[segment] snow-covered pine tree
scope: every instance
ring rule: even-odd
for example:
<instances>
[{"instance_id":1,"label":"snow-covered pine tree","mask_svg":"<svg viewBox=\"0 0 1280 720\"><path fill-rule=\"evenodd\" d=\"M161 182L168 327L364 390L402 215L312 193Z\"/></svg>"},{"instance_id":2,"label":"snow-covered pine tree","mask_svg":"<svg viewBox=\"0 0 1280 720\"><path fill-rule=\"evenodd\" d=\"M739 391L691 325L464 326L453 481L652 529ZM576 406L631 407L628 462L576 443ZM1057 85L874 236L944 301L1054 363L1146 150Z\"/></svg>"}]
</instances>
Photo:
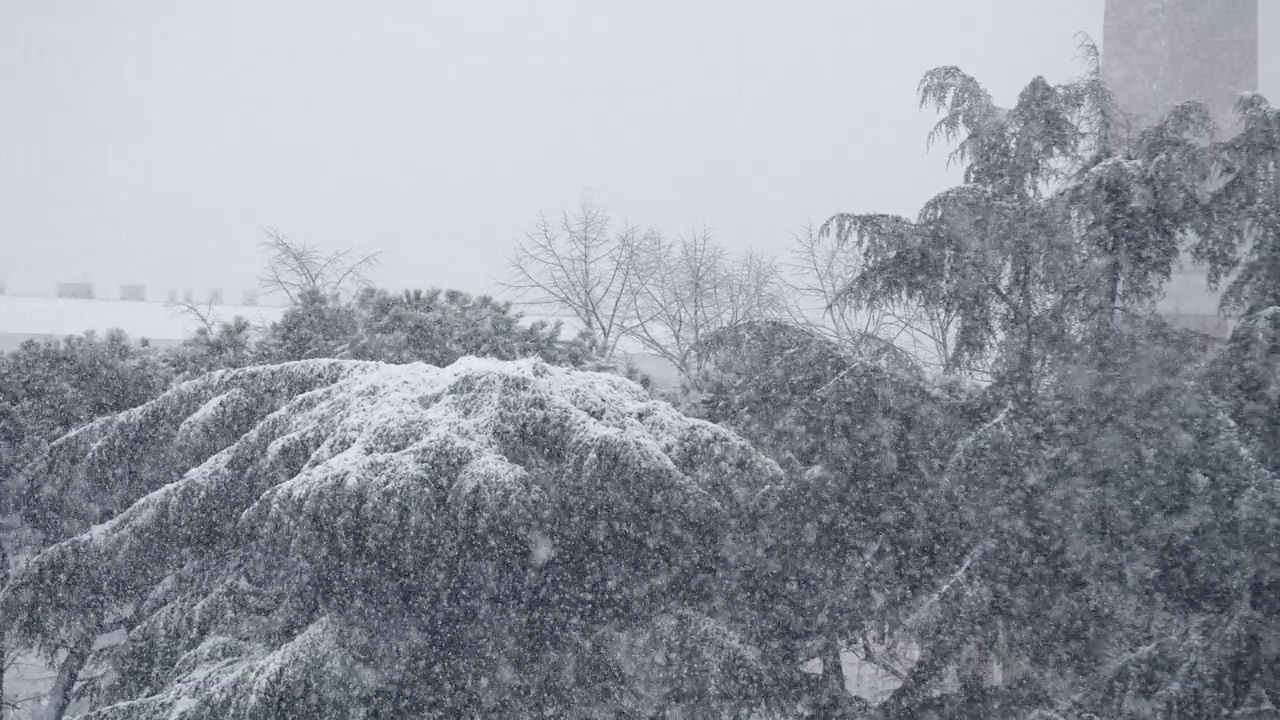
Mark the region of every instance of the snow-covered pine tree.
<instances>
[{"instance_id":1,"label":"snow-covered pine tree","mask_svg":"<svg viewBox=\"0 0 1280 720\"><path fill-rule=\"evenodd\" d=\"M767 499L779 469L731 432L684 416L617 376L559 369L537 361L502 362L466 358L446 368L342 361L310 361L221 372L181 385L159 399L65 437L31 475L52 476L49 504L82 500L106 485L123 488L80 514L80 527L49 527L65 540L41 552L0 595L0 617L23 642L66 654L94 672L67 672L64 694L75 686L93 720L160 718L390 717L473 714L569 716L571 708L622 688L590 677L615 640L661 616L713 607L726 564L742 551L733 522ZM735 674L749 673L752 651L737 651L728 632L723 658L742 657ZM128 634L117 646L89 651L92 640L115 628Z\"/></svg>"},{"instance_id":2,"label":"snow-covered pine tree","mask_svg":"<svg viewBox=\"0 0 1280 720\"><path fill-rule=\"evenodd\" d=\"M1272 216L1274 161L1266 152L1250 165L1240 147L1273 148L1273 121L1256 99L1244 103L1255 130L1236 145L1212 145L1207 113L1195 103L1178 107L1154 128L1124 137L1095 69L1083 81L1055 87L1038 78L1025 87L1013 108L999 108L978 82L953 67L931 71L921 84L922 103L943 113L932 138L952 141L966 181L929 201L914 221L884 215L838 214L824 228L866 259L846 295L871 306L902 300L957 309L956 363L989 357L995 382L983 392L993 411L954 446L935 483L958 500L944 547L964 549L963 563L947 559L927 571L938 587L885 610L883 617L922 646L921 655L882 709L891 717L914 717L968 654L1013 649L1011 671L1033 691L998 698L974 676L957 679L970 712L1016 712L1009 702L1031 702L1019 709L1143 717L1198 717L1239 708L1276 665L1273 594L1278 571L1272 532L1280 488L1212 391L1202 368L1209 348L1164 326L1149 314L1184 245L1207 237L1223 268L1238 265L1240 225ZM1234 204L1215 196L1215 175L1234 162L1236 170L1225 186ZM1249 277L1265 276L1265 253L1254 252ZM925 502L937 510L948 498L940 495Z\"/></svg>"},{"instance_id":3,"label":"snow-covered pine tree","mask_svg":"<svg viewBox=\"0 0 1280 720\"><path fill-rule=\"evenodd\" d=\"M1249 314L1280 305L1280 109L1272 108L1262 95L1248 93L1235 106L1241 122L1241 132L1214 147L1213 156L1218 182L1210 202L1217 222L1205 229L1192 249L1197 258L1207 263L1211 286L1227 283L1222 299L1223 309L1236 314Z\"/></svg>"},{"instance_id":4,"label":"snow-covered pine tree","mask_svg":"<svg viewBox=\"0 0 1280 720\"><path fill-rule=\"evenodd\" d=\"M504 360L536 357L557 365L581 365L590 355L585 343L572 339L560 339L561 323L536 322L526 325L522 323L523 317L507 303L499 302L488 296L475 296L456 290L413 290L397 295L378 289L368 288L358 294L353 303L357 329L347 351L351 358L397 363L422 362L443 366L465 356L489 357Z\"/></svg>"},{"instance_id":5,"label":"snow-covered pine tree","mask_svg":"<svg viewBox=\"0 0 1280 720\"><path fill-rule=\"evenodd\" d=\"M1082 79L1056 87L1037 77L1022 90L1013 108L1000 108L979 81L951 66L927 72L920 86L921 105L942 113L928 141L955 143L950 159L964 168L964 184L946 190L926 202L916 218L850 213L836 214L820 228L864 256L862 272L841 293L871 307L901 300L946 308L959 318L950 366L993 361L995 381L1016 405L1032 401L1045 361L1059 349L1081 342L1100 342L1093 333L1119 312L1148 310L1170 276L1182 245L1211 221L1206 183L1213 163L1208 144L1212 125L1207 112L1195 102L1181 106L1153 127L1131 138L1120 132L1124 121L1103 84L1094 48L1087 41L1081 46L1092 61Z\"/></svg>"}]
</instances>

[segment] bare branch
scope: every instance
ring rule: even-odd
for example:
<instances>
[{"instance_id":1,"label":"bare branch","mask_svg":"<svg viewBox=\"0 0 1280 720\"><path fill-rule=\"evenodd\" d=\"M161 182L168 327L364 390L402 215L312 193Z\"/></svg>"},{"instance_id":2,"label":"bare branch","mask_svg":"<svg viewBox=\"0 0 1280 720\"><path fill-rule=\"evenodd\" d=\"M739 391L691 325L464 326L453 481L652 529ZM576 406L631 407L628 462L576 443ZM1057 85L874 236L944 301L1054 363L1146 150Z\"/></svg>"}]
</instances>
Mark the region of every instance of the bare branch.
<instances>
[{"instance_id":1,"label":"bare branch","mask_svg":"<svg viewBox=\"0 0 1280 720\"><path fill-rule=\"evenodd\" d=\"M171 312L195 319L206 332L212 335L215 331L217 319L214 309L214 304L212 300L202 304L189 299L168 303Z\"/></svg>"},{"instance_id":2,"label":"bare branch","mask_svg":"<svg viewBox=\"0 0 1280 720\"><path fill-rule=\"evenodd\" d=\"M866 256L877 249L886 237L895 237L909 231L909 223L901 218L886 216L840 215L816 229L811 222L793 237L792 261L788 266L787 286L791 291L786 314L796 322L834 341L853 354L889 352L910 358L913 363L946 371L950 369L950 343L957 317L950 310L900 298L891 301L882 296L872 301L860 289L862 284L875 278Z\"/></svg>"},{"instance_id":3,"label":"bare branch","mask_svg":"<svg viewBox=\"0 0 1280 720\"><path fill-rule=\"evenodd\" d=\"M349 285L353 285L358 289L368 285L367 272L380 263L381 253L374 253L358 256L347 250L326 252L305 243L293 241L276 229L266 228L261 245L267 254L267 262L259 278L260 286L269 294L282 295L292 304L298 303L303 295L313 292L329 298L345 295Z\"/></svg>"},{"instance_id":4,"label":"bare branch","mask_svg":"<svg viewBox=\"0 0 1280 720\"><path fill-rule=\"evenodd\" d=\"M519 240L509 259L510 279L501 284L526 303L554 307L575 317L596 340L603 355L611 356L617 351L619 342L634 330L637 318L635 298L652 273L647 264L652 254L648 247L662 242L657 232L623 224L616 232L607 208L584 201L575 213L562 212L556 224L541 214L534 227Z\"/></svg>"},{"instance_id":5,"label":"bare branch","mask_svg":"<svg viewBox=\"0 0 1280 720\"><path fill-rule=\"evenodd\" d=\"M670 243L653 247L656 257L642 266L655 269L649 281L640 285L637 297L638 321L631 335L647 349L670 362L682 375L689 389L697 389L709 358L703 347L706 338L717 331L754 320L777 316L782 305L780 278L772 262L750 251L735 259L714 241L711 231L704 227Z\"/></svg>"}]
</instances>

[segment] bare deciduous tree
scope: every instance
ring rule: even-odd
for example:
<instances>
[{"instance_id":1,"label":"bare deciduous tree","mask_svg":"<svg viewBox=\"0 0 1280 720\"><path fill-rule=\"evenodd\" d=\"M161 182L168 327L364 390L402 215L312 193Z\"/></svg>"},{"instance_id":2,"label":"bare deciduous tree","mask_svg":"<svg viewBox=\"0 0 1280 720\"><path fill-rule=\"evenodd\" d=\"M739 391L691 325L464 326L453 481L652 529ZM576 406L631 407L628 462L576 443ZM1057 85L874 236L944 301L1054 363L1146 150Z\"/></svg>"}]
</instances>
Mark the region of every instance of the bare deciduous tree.
<instances>
[{"instance_id":1,"label":"bare deciduous tree","mask_svg":"<svg viewBox=\"0 0 1280 720\"><path fill-rule=\"evenodd\" d=\"M625 224L616 228L606 207L583 201L576 214L562 213L556 222L543 215L533 229L525 233L510 259L513 280L502 284L515 292L525 303L550 307L574 316L593 337L601 354L610 358L617 352L619 341L635 330L638 318L635 300L639 289L646 284L654 271L651 248L661 241L657 232Z\"/></svg>"},{"instance_id":2,"label":"bare deciduous tree","mask_svg":"<svg viewBox=\"0 0 1280 720\"><path fill-rule=\"evenodd\" d=\"M708 359L702 342L714 332L750 321L774 316L781 303L779 276L772 262L750 251L735 259L715 242L710 231L704 228L670 242L657 244L648 250L656 254L649 264L657 269L647 283L637 287L636 305L639 319L631 336L647 349L673 365L690 388L697 388Z\"/></svg>"},{"instance_id":3,"label":"bare deciduous tree","mask_svg":"<svg viewBox=\"0 0 1280 720\"><path fill-rule=\"evenodd\" d=\"M735 327L747 322L778 317L782 314L785 303L785 287L781 273L775 261L753 250L749 249L729 263L726 282L727 296L727 311L722 327Z\"/></svg>"},{"instance_id":4,"label":"bare deciduous tree","mask_svg":"<svg viewBox=\"0 0 1280 720\"><path fill-rule=\"evenodd\" d=\"M199 323L199 327L209 334L215 333L218 322L218 318L212 300L202 304L189 298L168 303L168 306L173 313L191 318Z\"/></svg>"},{"instance_id":5,"label":"bare deciduous tree","mask_svg":"<svg viewBox=\"0 0 1280 720\"><path fill-rule=\"evenodd\" d=\"M955 313L942 308L867 303L847 290L864 269L860 255L843 246L836 237L806 224L802 231L794 236L793 258L787 283L792 292L792 299L787 308L791 319L818 332L854 353L881 353L887 351L906 355L928 367L949 371L950 343L956 320Z\"/></svg>"},{"instance_id":6,"label":"bare deciduous tree","mask_svg":"<svg viewBox=\"0 0 1280 720\"><path fill-rule=\"evenodd\" d=\"M291 240L278 230L267 228L261 244L267 254L267 263L259 280L265 292L286 297L291 304L297 304L309 293L328 298L343 296L353 284L358 289L369 283L365 273L379 263L380 253L359 255L349 250L326 251L306 243Z\"/></svg>"},{"instance_id":7,"label":"bare deciduous tree","mask_svg":"<svg viewBox=\"0 0 1280 720\"><path fill-rule=\"evenodd\" d=\"M884 310L871 312L859 307L852 297L840 292L857 273L860 268L856 257L819 235L811 223L806 225L800 233L793 235L793 262L789 266L792 279L787 282L793 293L788 309L794 321L811 328L845 347L855 348L868 337L880 334L888 321L888 312Z\"/></svg>"}]
</instances>

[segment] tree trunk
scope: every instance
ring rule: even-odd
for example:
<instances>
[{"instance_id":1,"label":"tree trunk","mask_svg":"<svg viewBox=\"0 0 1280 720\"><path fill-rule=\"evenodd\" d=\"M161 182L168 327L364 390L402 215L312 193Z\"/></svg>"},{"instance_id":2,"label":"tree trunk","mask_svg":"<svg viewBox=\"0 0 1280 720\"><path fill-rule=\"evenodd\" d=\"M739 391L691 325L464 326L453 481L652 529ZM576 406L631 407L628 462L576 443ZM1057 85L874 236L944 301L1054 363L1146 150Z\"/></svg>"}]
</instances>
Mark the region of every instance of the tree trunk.
<instances>
[{"instance_id":1,"label":"tree trunk","mask_svg":"<svg viewBox=\"0 0 1280 720\"><path fill-rule=\"evenodd\" d=\"M959 633L948 636L941 636L924 648L918 660L908 673L902 684L879 708L879 717L889 720L896 720L916 717L915 706L927 698L932 685L942 677L954 660L964 641Z\"/></svg>"},{"instance_id":2,"label":"tree trunk","mask_svg":"<svg viewBox=\"0 0 1280 720\"><path fill-rule=\"evenodd\" d=\"M1107 286L1107 305L1104 317L1108 323L1114 323L1115 316L1119 302L1119 293L1123 270L1120 258L1114 254L1109 264ZM1113 249L1113 254L1119 251Z\"/></svg>"},{"instance_id":3,"label":"tree trunk","mask_svg":"<svg viewBox=\"0 0 1280 720\"><path fill-rule=\"evenodd\" d=\"M1032 283L1033 271L1030 260L1024 250L1016 273L1017 291L1017 306L1015 310L1015 326L1021 334L1016 364L1016 376L1014 386L1019 396L1018 401L1024 408L1030 405L1033 399L1035 386L1034 377L1035 357L1034 334L1034 303Z\"/></svg>"},{"instance_id":4,"label":"tree trunk","mask_svg":"<svg viewBox=\"0 0 1280 720\"><path fill-rule=\"evenodd\" d=\"M840 655L840 644L838 640L831 639L824 643L820 658L823 664L822 689L824 704L837 705L846 693L842 662Z\"/></svg>"},{"instance_id":5,"label":"tree trunk","mask_svg":"<svg viewBox=\"0 0 1280 720\"><path fill-rule=\"evenodd\" d=\"M1260 676L1264 662L1261 633L1264 632L1255 616L1252 606L1252 588L1247 588L1239 602L1237 612L1246 616L1240 630L1241 636L1239 646L1228 664L1228 674L1226 680L1229 690L1228 703L1231 711L1239 711L1249 699L1254 683ZM1250 585L1259 585L1260 572L1256 572Z\"/></svg>"},{"instance_id":6,"label":"tree trunk","mask_svg":"<svg viewBox=\"0 0 1280 720\"><path fill-rule=\"evenodd\" d=\"M91 653L95 638L94 633L89 633L75 645L70 648L60 667L46 704L44 720L62 720L70 704L73 689Z\"/></svg>"},{"instance_id":7,"label":"tree trunk","mask_svg":"<svg viewBox=\"0 0 1280 720\"><path fill-rule=\"evenodd\" d=\"M7 697L5 691L5 674L9 666L8 628L0 627L0 720L6 715ZM8 585L10 566L10 559L4 541L0 537L0 590Z\"/></svg>"}]
</instances>

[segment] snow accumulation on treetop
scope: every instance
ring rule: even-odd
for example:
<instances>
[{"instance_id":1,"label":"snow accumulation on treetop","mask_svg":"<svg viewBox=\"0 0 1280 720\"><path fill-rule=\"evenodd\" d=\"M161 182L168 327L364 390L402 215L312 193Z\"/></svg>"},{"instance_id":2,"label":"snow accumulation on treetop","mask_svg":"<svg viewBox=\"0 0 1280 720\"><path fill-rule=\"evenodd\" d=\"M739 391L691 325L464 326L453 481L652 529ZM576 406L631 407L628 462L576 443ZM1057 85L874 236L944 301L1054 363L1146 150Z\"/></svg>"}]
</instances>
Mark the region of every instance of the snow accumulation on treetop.
<instances>
[{"instance_id":1,"label":"snow accumulation on treetop","mask_svg":"<svg viewBox=\"0 0 1280 720\"><path fill-rule=\"evenodd\" d=\"M691 582L699 553L723 553L722 520L758 506L781 477L777 466L727 429L685 416L618 375L561 369L536 360L508 362L466 357L447 367L324 360L216 372L180 385L156 400L66 436L25 474L32 523L58 542L35 557L0 596L0 620L40 647L125 626L129 638L97 662L114 668L91 717L220 717L218 713L260 711L293 680L349 662L368 671L351 676L372 681L376 660L354 661L351 637L407 611L448 614L510 592L541 597L584 588L589 612L624 600L619 587L650 583Z\"/></svg>"}]
</instances>

